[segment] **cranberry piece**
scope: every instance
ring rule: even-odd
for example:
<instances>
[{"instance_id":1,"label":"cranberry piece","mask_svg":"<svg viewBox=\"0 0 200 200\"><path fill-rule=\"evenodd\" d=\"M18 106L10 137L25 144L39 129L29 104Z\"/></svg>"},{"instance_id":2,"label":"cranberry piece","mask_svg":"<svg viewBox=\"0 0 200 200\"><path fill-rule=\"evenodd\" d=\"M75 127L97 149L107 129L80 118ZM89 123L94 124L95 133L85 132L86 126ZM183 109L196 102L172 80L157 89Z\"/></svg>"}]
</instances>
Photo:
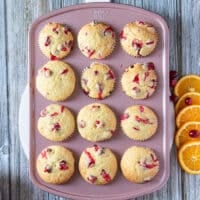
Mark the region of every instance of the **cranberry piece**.
<instances>
[{"instance_id":1,"label":"cranberry piece","mask_svg":"<svg viewBox=\"0 0 200 200\"><path fill-rule=\"evenodd\" d=\"M41 152L41 154L42 158L46 158L47 160L47 151L45 150Z\"/></svg>"},{"instance_id":2,"label":"cranberry piece","mask_svg":"<svg viewBox=\"0 0 200 200\"><path fill-rule=\"evenodd\" d=\"M62 74L67 74L68 73L68 69L65 69L59 74L64 75Z\"/></svg>"},{"instance_id":3,"label":"cranberry piece","mask_svg":"<svg viewBox=\"0 0 200 200\"><path fill-rule=\"evenodd\" d=\"M105 36L107 32L112 33L112 37L114 37L114 36L113 32L114 34L112 27L108 26L110 27L105 28L104 33L103 31L104 36Z\"/></svg>"},{"instance_id":4,"label":"cranberry piece","mask_svg":"<svg viewBox=\"0 0 200 200\"><path fill-rule=\"evenodd\" d=\"M148 70L154 70L155 68L153 63L152 62L148 62L150 63L147 63L147 66Z\"/></svg>"},{"instance_id":5,"label":"cranberry piece","mask_svg":"<svg viewBox=\"0 0 200 200\"><path fill-rule=\"evenodd\" d=\"M65 160L61 160L59 163L59 169L62 170L66 170L70 167L67 166L67 162Z\"/></svg>"},{"instance_id":6,"label":"cranberry piece","mask_svg":"<svg viewBox=\"0 0 200 200\"><path fill-rule=\"evenodd\" d=\"M122 114L120 118L121 120L125 120L129 118L129 114L125 113L123 114Z\"/></svg>"},{"instance_id":7,"label":"cranberry piece","mask_svg":"<svg viewBox=\"0 0 200 200\"><path fill-rule=\"evenodd\" d=\"M100 147L96 144L92 145L94 146L95 151L98 151Z\"/></svg>"},{"instance_id":8,"label":"cranberry piece","mask_svg":"<svg viewBox=\"0 0 200 200\"><path fill-rule=\"evenodd\" d=\"M140 123L148 124L152 124L149 120L148 118L144 119L138 116L135 116L135 120Z\"/></svg>"},{"instance_id":9,"label":"cranberry piece","mask_svg":"<svg viewBox=\"0 0 200 200\"><path fill-rule=\"evenodd\" d=\"M140 49L142 48L143 44L142 42L136 39L135 38L132 42L132 46L137 48Z\"/></svg>"},{"instance_id":10,"label":"cranberry piece","mask_svg":"<svg viewBox=\"0 0 200 200\"><path fill-rule=\"evenodd\" d=\"M59 131L61 127L59 123L56 123L52 126L54 127L50 130L55 131Z\"/></svg>"},{"instance_id":11,"label":"cranberry piece","mask_svg":"<svg viewBox=\"0 0 200 200\"><path fill-rule=\"evenodd\" d=\"M61 51L67 51L67 46L66 48L63 44L61 47Z\"/></svg>"},{"instance_id":12,"label":"cranberry piece","mask_svg":"<svg viewBox=\"0 0 200 200\"><path fill-rule=\"evenodd\" d=\"M56 116L60 113L57 112L55 112L50 115L51 117Z\"/></svg>"},{"instance_id":13,"label":"cranberry piece","mask_svg":"<svg viewBox=\"0 0 200 200\"><path fill-rule=\"evenodd\" d=\"M52 169L50 165L47 164L44 169L44 172L51 173Z\"/></svg>"},{"instance_id":14,"label":"cranberry piece","mask_svg":"<svg viewBox=\"0 0 200 200\"><path fill-rule=\"evenodd\" d=\"M114 79L115 77L113 72L111 71L113 70L109 70L108 73L109 80L110 79Z\"/></svg>"},{"instance_id":15,"label":"cranberry piece","mask_svg":"<svg viewBox=\"0 0 200 200\"><path fill-rule=\"evenodd\" d=\"M177 80L175 79L171 79L170 82L170 87L174 88L177 82Z\"/></svg>"},{"instance_id":16,"label":"cranberry piece","mask_svg":"<svg viewBox=\"0 0 200 200\"><path fill-rule=\"evenodd\" d=\"M200 137L200 131L196 130L192 130L189 132L189 136L193 138L197 138Z\"/></svg>"},{"instance_id":17,"label":"cranberry piece","mask_svg":"<svg viewBox=\"0 0 200 200\"><path fill-rule=\"evenodd\" d=\"M134 130L138 131L141 130L137 127L133 127Z\"/></svg>"},{"instance_id":18,"label":"cranberry piece","mask_svg":"<svg viewBox=\"0 0 200 200\"><path fill-rule=\"evenodd\" d=\"M139 84L139 74L138 74L134 77L133 82L134 82L138 84Z\"/></svg>"},{"instance_id":19,"label":"cranberry piece","mask_svg":"<svg viewBox=\"0 0 200 200\"><path fill-rule=\"evenodd\" d=\"M170 96L170 100L175 104L177 102L178 98L178 97L173 94Z\"/></svg>"},{"instance_id":20,"label":"cranberry piece","mask_svg":"<svg viewBox=\"0 0 200 200\"><path fill-rule=\"evenodd\" d=\"M139 108L140 112L144 112L144 107L143 106L139 106Z\"/></svg>"},{"instance_id":21,"label":"cranberry piece","mask_svg":"<svg viewBox=\"0 0 200 200\"><path fill-rule=\"evenodd\" d=\"M96 176L90 175L91 176L87 177L87 180L93 184L96 182L97 178Z\"/></svg>"},{"instance_id":22,"label":"cranberry piece","mask_svg":"<svg viewBox=\"0 0 200 200\"><path fill-rule=\"evenodd\" d=\"M45 43L45 46L49 46L51 42L50 36L47 36Z\"/></svg>"},{"instance_id":23,"label":"cranberry piece","mask_svg":"<svg viewBox=\"0 0 200 200\"><path fill-rule=\"evenodd\" d=\"M171 70L170 73L170 79L173 79L177 77L177 71L173 70Z\"/></svg>"},{"instance_id":24,"label":"cranberry piece","mask_svg":"<svg viewBox=\"0 0 200 200\"><path fill-rule=\"evenodd\" d=\"M138 21L138 24L144 25L146 24L142 21Z\"/></svg>"},{"instance_id":25,"label":"cranberry piece","mask_svg":"<svg viewBox=\"0 0 200 200\"><path fill-rule=\"evenodd\" d=\"M58 58L54 55L50 53L50 59L53 60L57 60Z\"/></svg>"},{"instance_id":26,"label":"cranberry piece","mask_svg":"<svg viewBox=\"0 0 200 200\"><path fill-rule=\"evenodd\" d=\"M89 160L88 167L89 169L89 167L93 167L95 165L95 161L90 152L86 151L85 152L85 153L87 156Z\"/></svg>"},{"instance_id":27,"label":"cranberry piece","mask_svg":"<svg viewBox=\"0 0 200 200\"><path fill-rule=\"evenodd\" d=\"M79 127L81 128L85 128L86 124L86 122L82 120L79 122Z\"/></svg>"},{"instance_id":28,"label":"cranberry piece","mask_svg":"<svg viewBox=\"0 0 200 200\"><path fill-rule=\"evenodd\" d=\"M95 70L94 73L95 76L97 76L99 72L97 71L99 70Z\"/></svg>"},{"instance_id":29,"label":"cranberry piece","mask_svg":"<svg viewBox=\"0 0 200 200\"><path fill-rule=\"evenodd\" d=\"M120 39L126 39L128 38L124 35L124 31L122 30L120 33Z\"/></svg>"},{"instance_id":30,"label":"cranberry piece","mask_svg":"<svg viewBox=\"0 0 200 200\"><path fill-rule=\"evenodd\" d=\"M64 111L65 107L63 106L61 106L61 113Z\"/></svg>"},{"instance_id":31,"label":"cranberry piece","mask_svg":"<svg viewBox=\"0 0 200 200\"><path fill-rule=\"evenodd\" d=\"M191 105L192 103L192 98L188 97L186 98L185 99L185 105Z\"/></svg>"},{"instance_id":32,"label":"cranberry piece","mask_svg":"<svg viewBox=\"0 0 200 200\"><path fill-rule=\"evenodd\" d=\"M67 34L69 34L67 33L71 31L70 30L65 24L64 26L64 33Z\"/></svg>"},{"instance_id":33,"label":"cranberry piece","mask_svg":"<svg viewBox=\"0 0 200 200\"><path fill-rule=\"evenodd\" d=\"M146 162L145 160L142 164L139 160L138 164L143 167L147 169L151 169L157 166L158 166L158 164L153 162L154 163L146 163Z\"/></svg>"},{"instance_id":34,"label":"cranberry piece","mask_svg":"<svg viewBox=\"0 0 200 200\"><path fill-rule=\"evenodd\" d=\"M110 182L111 180L111 178L109 174L103 169L102 168L101 175L104 179L106 182Z\"/></svg>"}]
</instances>

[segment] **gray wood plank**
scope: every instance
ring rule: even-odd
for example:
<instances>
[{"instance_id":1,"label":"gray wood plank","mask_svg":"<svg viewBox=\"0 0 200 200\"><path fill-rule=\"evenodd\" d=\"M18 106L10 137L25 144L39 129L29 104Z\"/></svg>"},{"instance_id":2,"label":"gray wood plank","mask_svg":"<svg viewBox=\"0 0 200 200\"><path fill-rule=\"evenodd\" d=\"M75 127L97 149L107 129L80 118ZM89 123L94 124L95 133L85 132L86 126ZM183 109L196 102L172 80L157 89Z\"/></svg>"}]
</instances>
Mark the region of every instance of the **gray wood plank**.
<instances>
[{"instance_id":1,"label":"gray wood plank","mask_svg":"<svg viewBox=\"0 0 200 200\"><path fill-rule=\"evenodd\" d=\"M0 59L0 66L1 70L0 77L0 89L1 93L0 108L0 157L0 178L1 182L0 187L0 199L9 199L10 197L9 189L10 177L10 162L9 164L10 156L10 150L9 152L10 143L8 119L9 114L7 98L8 96L7 85L8 87L7 72L8 68L7 67L7 58L6 60L7 50L6 46L7 42L6 37L7 32L6 21L7 21L5 9L5 1L0 1L0 22L1 26L0 37L0 42L1 46L0 51L1 58Z\"/></svg>"},{"instance_id":2,"label":"gray wood plank","mask_svg":"<svg viewBox=\"0 0 200 200\"><path fill-rule=\"evenodd\" d=\"M181 43L182 49L182 62L182 70L183 74L189 74L191 73L200 74L200 58L199 54L200 50L200 28L199 24L200 18L200 1L196 0L191 0L189 4L187 0L183 0L182 3L181 15L182 25L182 39ZM183 199L191 200L195 200L200 199L199 192L200 179L200 175L189 175L185 173L183 173L183 179L184 183L183 188L184 192Z\"/></svg>"}]
</instances>

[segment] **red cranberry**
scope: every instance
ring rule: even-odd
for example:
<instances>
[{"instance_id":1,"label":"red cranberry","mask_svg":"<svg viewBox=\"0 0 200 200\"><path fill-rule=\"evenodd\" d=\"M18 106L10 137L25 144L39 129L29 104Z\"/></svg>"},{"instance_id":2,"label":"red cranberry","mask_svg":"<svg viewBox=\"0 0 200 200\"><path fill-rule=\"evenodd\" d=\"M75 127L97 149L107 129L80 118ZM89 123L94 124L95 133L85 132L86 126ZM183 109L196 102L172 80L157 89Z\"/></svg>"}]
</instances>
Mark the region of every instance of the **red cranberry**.
<instances>
[{"instance_id":1,"label":"red cranberry","mask_svg":"<svg viewBox=\"0 0 200 200\"><path fill-rule=\"evenodd\" d=\"M132 46L135 46L136 48L141 49L143 45L144 44L140 41L135 39L132 41Z\"/></svg>"},{"instance_id":2,"label":"red cranberry","mask_svg":"<svg viewBox=\"0 0 200 200\"><path fill-rule=\"evenodd\" d=\"M47 164L44 169L44 172L51 173L52 169L50 165Z\"/></svg>"},{"instance_id":3,"label":"red cranberry","mask_svg":"<svg viewBox=\"0 0 200 200\"><path fill-rule=\"evenodd\" d=\"M148 70L154 70L155 68L153 63L152 62L148 62L150 63L147 63L147 66Z\"/></svg>"},{"instance_id":4,"label":"red cranberry","mask_svg":"<svg viewBox=\"0 0 200 200\"><path fill-rule=\"evenodd\" d=\"M63 106L61 106L61 113L64 111L65 107Z\"/></svg>"},{"instance_id":5,"label":"red cranberry","mask_svg":"<svg viewBox=\"0 0 200 200\"><path fill-rule=\"evenodd\" d=\"M175 104L178 100L178 97L173 94L170 96L170 100Z\"/></svg>"},{"instance_id":6,"label":"red cranberry","mask_svg":"<svg viewBox=\"0 0 200 200\"><path fill-rule=\"evenodd\" d=\"M170 73L170 79L173 79L177 77L177 72L175 70L171 70Z\"/></svg>"},{"instance_id":7,"label":"red cranberry","mask_svg":"<svg viewBox=\"0 0 200 200\"><path fill-rule=\"evenodd\" d=\"M170 82L170 87L174 88L177 82L177 80L175 79L171 79Z\"/></svg>"},{"instance_id":8,"label":"red cranberry","mask_svg":"<svg viewBox=\"0 0 200 200\"><path fill-rule=\"evenodd\" d=\"M111 180L111 178L109 174L103 169L102 168L101 174L104 179L106 182L110 182Z\"/></svg>"},{"instance_id":9,"label":"red cranberry","mask_svg":"<svg viewBox=\"0 0 200 200\"><path fill-rule=\"evenodd\" d=\"M87 180L92 183L94 184L96 182L97 178L96 176L90 175L91 176L87 177Z\"/></svg>"},{"instance_id":10,"label":"red cranberry","mask_svg":"<svg viewBox=\"0 0 200 200\"><path fill-rule=\"evenodd\" d=\"M51 117L56 116L60 113L57 112L55 112L50 115Z\"/></svg>"},{"instance_id":11,"label":"red cranberry","mask_svg":"<svg viewBox=\"0 0 200 200\"><path fill-rule=\"evenodd\" d=\"M200 137L200 131L196 130L191 130L189 133L189 135L190 137L195 138Z\"/></svg>"},{"instance_id":12,"label":"red cranberry","mask_svg":"<svg viewBox=\"0 0 200 200\"><path fill-rule=\"evenodd\" d=\"M54 127L50 130L55 131L59 131L61 127L59 123L56 123L52 126Z\"/></svg>"},{"instance_id":13,"label":"red cranberry","mask_svg":"<svg viewBox=\"0 0 200 200\"><path fill-rule=\"evenodd\" d=\"M96 70L94 72L95 77L96 76L97 76L99 72Z\"/></svg>"},{"instance_id":14,"label":"red cranberry","mask_svg":"<svg viewBox=\"0 0 200 200\"><path fill-rule=\"evenodd\" d=\"M192 103L192 99L190 97L186 97L188 98L185 98L185 104L187 105L191 105Z\"/></svg>"},{"instance_id":15,"label":"red cranberry","mask_svg":"<svg viewBox=\"0 0 200 200\"><path fill-rule=\"evenodd\" d=\"M61 160L59 163L59 169L62 170L66 170L70 167L67 166L67 162L65 160Z\"/></svg>"},{"instance_id":16,"label":"red cranberry","mask_svg":"<svg viewBox=\"0 0 200 200\"><path fill-rule=\"evenodd\" d=\"M64 69L60 74L62 75L68 73L68 69Z\"/></svg>"},{"instance_id":17,"label":"red cranberry","mask_svg":"<svg viewBox=\"0 0 200 200\"><path fill-rule=\"evenodd\" d=\"M123 120L125 120L129 118L129 114L125 113L123 114L122 114L120 119Z\"/></svg>"},{"instance_id":18,"label":"red cranberry","mask_svg":"<svg viewBox=\"0 0 200 200\"><path fill-rule=\"evenodd\" d=\"M126 40L128 38L124 35L124 31L121 31L120 34L120 39L125 39Z\"/></svg>"},{"instance_id":19,"label":"red cranberry","mask_svg":"<svg viewBox=\"0 0 200 200\"><path fill-rule=\"evenodd\" d=\"M133 82L134 82L138 84L139 84L139 74L138 74L134 77Z\"/></svg>"}]
</instances>

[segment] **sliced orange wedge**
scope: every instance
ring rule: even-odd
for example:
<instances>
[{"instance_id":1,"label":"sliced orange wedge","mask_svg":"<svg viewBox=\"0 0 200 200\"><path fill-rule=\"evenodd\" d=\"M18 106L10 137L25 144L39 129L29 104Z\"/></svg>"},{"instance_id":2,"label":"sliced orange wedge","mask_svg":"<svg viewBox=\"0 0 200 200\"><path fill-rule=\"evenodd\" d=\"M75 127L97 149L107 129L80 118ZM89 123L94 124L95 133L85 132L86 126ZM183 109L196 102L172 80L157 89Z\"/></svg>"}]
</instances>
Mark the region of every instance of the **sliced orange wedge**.
<instances>
[{"instance_id":1,"label":"sliced orange wedge","mask_svg":"<svg viewBox=\"0 0 200 200\"><path fill-rule=\"evenodd\" d=\"M200 93L196 92L189 92L187 93L186 93L178 99L178 100L176 104L175 109L176 114L182 109L187 106L192 105L200 105Z\"/></svg>"},{"instance_id":2,"label":"sliced orange wedge","mask_svg":"<svg viewBox=\"0 0 200 200\"><path fill-rule=\"evenodd\" d=\"M176 118L176 124L178 128L187 122L192 121L200 121L200 105L190 105L192 106L188 106L182 109L178 114Z\"/></svg>"},{"instance_id":3,"label":"sliced orange wedge","mask_svg":"<svg viewBox=\"0 0 200 200\"><path fill-rule=\"evenodd\" d=\"M200 92L200 76L196 75L194 75L190 74L192 75L187 75L178 80L178 81L175 86L174 91L175 95L179 97L180 97L184 94L188 92Z\"/></svg>"},{"instance_id":4,"label":"sliced orange wedge","mask_svg":"<svg viewBox=\"0 0 200 200\"><path fill-rule=\"evenodd\" d=\"M199 140L200 142L200 122L195 122L191 121L193 122L188 122L184 124L180 127L176 133L175 137L175 141L177 148L179 148L185 143L189 141L194 141Z\"/></svg>"},{"instance_id":5,"label":"sliced orange wedge","mask_svg":"<svg viewBox=\"0 0 200 200\"><path fill-rule=\"evenodd\" d=\"M182 169L188 173L193 174L200 174L200 141L191 141L184 144L183 144L179 150L178 155L179 162Z\"/></svg>"}]
</instances>

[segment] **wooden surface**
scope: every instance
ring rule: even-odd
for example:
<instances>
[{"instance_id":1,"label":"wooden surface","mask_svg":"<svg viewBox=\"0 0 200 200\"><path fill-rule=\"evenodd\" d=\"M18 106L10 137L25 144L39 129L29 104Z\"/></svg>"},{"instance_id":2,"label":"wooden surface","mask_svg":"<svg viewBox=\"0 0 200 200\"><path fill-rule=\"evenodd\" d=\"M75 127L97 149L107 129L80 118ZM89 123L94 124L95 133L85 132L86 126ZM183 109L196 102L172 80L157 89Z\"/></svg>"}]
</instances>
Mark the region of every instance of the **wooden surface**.
<instances>
[{"instance_id":1,"label":"wooden surface","mask_svg":"<svg viewBox=\"0 0 200 200\"><path fill-rule=\"evenodd\" d=\"M28 48L27 44L28 28L32 21L43 14L45 14L52 10L66 6L83 2L76 0L0 0L0 67L1 71L0 76L0 89L1 93L0 108L0 200L27 200L31 199L36 200L64 200L64 199L42 191L33 185L29 179L28 163L24 153L20 145L18 134L18 114L20 98L27 82L27 54ZM200 0L117 0L112 2L129 4L144 8L159 14L167 21L170 29L170 68L178 70L179 74L195 73L200 74ZM160 191L138 198L138 200L180 200L184 199L191 200L200 200L199 188L200 182L200 176L191 176L184 173L177 164L176 151L174 146L171 153L171 174L168 182Z\"/></svg>"}]
</instances>

